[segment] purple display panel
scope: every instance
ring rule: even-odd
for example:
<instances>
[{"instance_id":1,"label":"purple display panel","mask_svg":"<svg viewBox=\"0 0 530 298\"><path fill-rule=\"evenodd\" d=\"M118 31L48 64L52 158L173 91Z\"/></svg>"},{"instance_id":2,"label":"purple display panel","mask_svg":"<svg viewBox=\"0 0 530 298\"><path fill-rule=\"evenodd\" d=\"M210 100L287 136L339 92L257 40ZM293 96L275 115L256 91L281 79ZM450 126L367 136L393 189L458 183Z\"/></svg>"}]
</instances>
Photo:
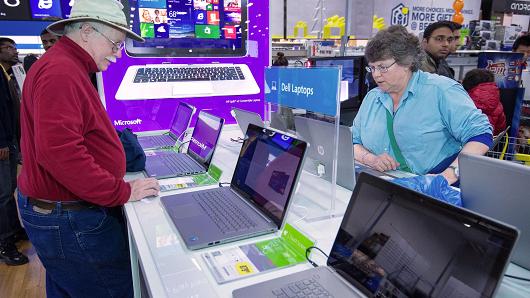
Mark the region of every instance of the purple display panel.
<instances>
[{"instance_id":1,"label":"purple display panel","mask_svg":"<svg viewBox=\"0 0 530 298\"><path fill-rule=\"evenodd\" d=\"M173 123L170 129L178 138L181 138L182 133L187 129L189 123L189 119L191 118L193 112L193 108L187 105L183 104L182 105L178 105L177 112L174 117Z\"/></svg>"},{"instance_id":2,"label":"purple display panel","mask_svg":"<svg viewBox=\"0 0 530 298\"><path fill-rule=\"evenodd\" d=\"M191 151L203 159L209 159L214 148L215 148L222 125L222 121L208 117L202 113L198 118L197 122L192 135L189 145L188 150Z\"/></svg>"},{"instance_id":3,"label":"purple display panel","mask_svg":"<svg viewBox=\"0 0 530 298\"><path fill-rule=\"evenodd\" d=\"M105 104L109 116L114 125L119 129L130 127L136 132L141 131L168 129L179 102L184 102L196 107L197 111L193 117L196 118L199 111L205 110L214 115L225 119L227 124L235 123L235 119L230 114L231 109L235 107L256 112L263 116L264 80L264 68L270 65L269 6L269 0L263 1L249 1L248 12L248 38L249 44L247 53L257 53L252 56L236 57L201 57L155 58L129 57L123 52L123 56L106 71L102 73L102 78ZM247 64L260 89L260 93L252 95L222 96L147 100L116 100L115 95L126 72L129 67L135 65L162 64L162 63L177 64L199 64L222 63ZM196 120L192 119L192 125Z\"/></svg>"},{"instance_id":4,"label":"purple display panel","mask_svg":"<svg viewBox=\"0 0 530 298\"><path fill-rule=\"evenodd\" d=\"M72 7L75 2L75 0L61 0L60 3L61 3L62 17L65 18L69 18Z\"/></svg>"}]
</instances>

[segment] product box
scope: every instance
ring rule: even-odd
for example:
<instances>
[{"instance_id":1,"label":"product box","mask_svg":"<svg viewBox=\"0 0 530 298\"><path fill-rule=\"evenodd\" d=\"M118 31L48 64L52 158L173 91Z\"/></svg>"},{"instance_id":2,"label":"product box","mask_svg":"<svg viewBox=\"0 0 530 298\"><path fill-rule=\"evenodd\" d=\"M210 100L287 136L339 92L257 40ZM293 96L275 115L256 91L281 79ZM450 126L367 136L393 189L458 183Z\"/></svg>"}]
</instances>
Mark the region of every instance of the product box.
<instances>
[{"instance_id":1,"label":"product box","mask_svg":"<svg viewBox=\"0 0 530 298\"><path fill-rule=\"evenodd\" d=\"M493 31L495 27L495 21L487 20L480 20L479 27L481 28L476 28L482 31L482 30L489 31Z\"/></svg>"},{"instance_id":2,"label":"product box","mask_svg":"<svg viewBox=\"0 0 530 298\"><path fill-rule=\"evenodd\" d=\"M485 44L482 47L483 50L500 50L501 44L501 42L497 40L485 40Z\"/></svg>"},{"instance_id":3,"label":"product box","mask_svg":"<svg viewBox=\"0 0 530 298\"><path fill-rule=\"evenodd\" d=\"M494 31L491 31L481 30L479 36L484 39L486 40L490 40L494 39L495 34Z\"/></svg>"},{"instance_id":4,"label":"product box","mask_svg":"<svg viewBox=\"0 0 530 298\"><path fill-rule=\"evenodd\" d=\"M505 46L508 45L512 46L514 42L521 33L522 31L522 27L520 26L501 26L497 25L495 29L495 39L501 41Z\"/></svg>"},{"instance_id":5,"label":"product box","mask_svg":"<svg viewBox=\"0 0 530 298\"><path fill-rule=\"evenodd\" d=\"M517 88L521 79L521 74L524 62L522 53L502 52L487 52L479 54L477 67L490 70L495 76L495 81L499 88Z\"/></svg>"}]
</instances>

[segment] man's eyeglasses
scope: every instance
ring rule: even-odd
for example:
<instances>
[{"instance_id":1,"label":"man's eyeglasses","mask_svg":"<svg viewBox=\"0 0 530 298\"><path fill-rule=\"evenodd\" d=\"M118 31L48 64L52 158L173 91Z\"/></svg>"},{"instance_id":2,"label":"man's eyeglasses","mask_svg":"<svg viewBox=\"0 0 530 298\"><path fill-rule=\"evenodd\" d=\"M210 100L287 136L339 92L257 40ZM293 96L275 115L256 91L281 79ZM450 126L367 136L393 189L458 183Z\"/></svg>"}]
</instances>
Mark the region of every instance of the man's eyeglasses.
<instances>
[{"instance_id":1,"label":"man's eyeglasses","mask_svg":"<svg viewBox=\"0 0 530 298\"><path fill-rule=\"evenodd\" d=\"M389 68L393 66L398 61L394 61L393 63L387 66L380 65L376 66L367 66L365 67L366 71L372 73L376 71L376 70L380 72L380 73L384 73L388 72Z\"/></svg>"},{"instance_id":2,"label":"man's eyeglasses","mask_svg":"<svg viewBox=\"0 0 530 298\"><path fill-rule=\"evenodd\" d=\"M100 32L100 31L93 27L92 28L93 30L98 33L105 38L110 42L113 44L112 50L115 54L116 53L122 50L124 46L125 43L123 42L119 42L119 43L114 41L104 34Z\"/></svg>"}]
</instances>

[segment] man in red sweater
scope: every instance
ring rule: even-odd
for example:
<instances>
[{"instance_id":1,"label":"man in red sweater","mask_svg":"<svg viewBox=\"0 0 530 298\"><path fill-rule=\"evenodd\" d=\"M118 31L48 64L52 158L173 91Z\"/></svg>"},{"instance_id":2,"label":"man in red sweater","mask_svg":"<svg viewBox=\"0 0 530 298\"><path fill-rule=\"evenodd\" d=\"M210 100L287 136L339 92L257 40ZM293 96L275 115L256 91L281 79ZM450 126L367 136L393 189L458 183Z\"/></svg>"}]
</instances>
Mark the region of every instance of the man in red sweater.
<instances>
[{"instance_id":1,"label":"man in red sweater","mask_svg":"<svg viewBox=\"0 0 530 298\"><path fill-rule=\"evenodd\" d=\"M52 32L65 35L45 55L34 64L28 73L24 84L21 115L23 168L19 180L19 211L28 234L46 270L46 288L48 297L132 297L133 289L126 230L120 206L126 203L158 194L159 186L155 179L140 179L129 182L123 180L126 165L123 147L90 79L91 73L105 70L120 57L125 36L142 41L141 37L129 30L121 3L115 0L77 0L72 9L70 18L52 24L47 28Z\"/></svg>"}]
</instances>

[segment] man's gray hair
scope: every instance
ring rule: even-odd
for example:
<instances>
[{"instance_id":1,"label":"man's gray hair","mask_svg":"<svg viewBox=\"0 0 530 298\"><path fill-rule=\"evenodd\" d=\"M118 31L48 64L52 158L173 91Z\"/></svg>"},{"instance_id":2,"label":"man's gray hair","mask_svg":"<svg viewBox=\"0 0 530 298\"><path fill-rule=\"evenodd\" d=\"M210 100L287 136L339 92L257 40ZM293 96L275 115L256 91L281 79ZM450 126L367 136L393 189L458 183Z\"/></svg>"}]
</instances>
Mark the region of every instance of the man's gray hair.
<instances>
[{"instance_id":1,"label":"man's gray hair","mask_svg":"<svg viewBox=\"0 0 530 298\"><path fill-rule=\"evenodd\" d=\"M419 69L424 58L424 54L418 38L413 34L408 32L405 27L398 25L394 25L378 32L373 39L371 39L367 45L365 52L365 57L369 63L389 59L395 59L397 64L403 66L408 66L413 73Z\"/></svg>"},{"instance_id":2,"label":"man's gray hair","mask_svg":"<svg viewBox=\"0 0 530 298\"><path fill-rule=\"evenodd\" d=\"M64 35L67 35L80 30L82 25L84 24L88 24L94 28L98 31L103 33L108 32L106 31L110 29L110 27L103 24L99 22L91 21L77 21L66 24L64 28Z\"/></svg>"}]
</instances>

